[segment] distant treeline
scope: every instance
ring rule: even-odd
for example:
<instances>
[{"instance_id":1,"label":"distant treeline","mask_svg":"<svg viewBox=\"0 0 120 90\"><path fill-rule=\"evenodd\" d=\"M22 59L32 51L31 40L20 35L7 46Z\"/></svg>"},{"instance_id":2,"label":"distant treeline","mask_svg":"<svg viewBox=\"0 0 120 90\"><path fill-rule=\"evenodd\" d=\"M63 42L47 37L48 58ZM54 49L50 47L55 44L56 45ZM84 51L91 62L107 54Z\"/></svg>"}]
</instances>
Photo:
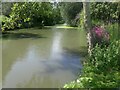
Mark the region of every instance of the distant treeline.
<instances>
[{"instance_id":1,"label":"distant treeline","mask_svg":"<svg viewBox=\"0 0 120 90\"><path fill-rule=\"evenodd\" d=\"M5 2L7 3L2 3L2 12L3 16L1 16L2 18L2 28L3 32L5 30L18 28L22 28L38 26L42 27L48 25L53 25L63 23L69 24L67 25L71 26L78 26L82 24L83 24L83 3L81 2L61 2L57 3L43 2L23 2L15 3L17 2L11 3ZM92 2L90 8L91 11L90 12L92 21L95 21L92 23L95 23L99 21L102 21L106 23L110 22L114 23L114 22L118 21L118 11L119 13L118 7L118 3L116 2Z\"/></svg>"}]
</instances>

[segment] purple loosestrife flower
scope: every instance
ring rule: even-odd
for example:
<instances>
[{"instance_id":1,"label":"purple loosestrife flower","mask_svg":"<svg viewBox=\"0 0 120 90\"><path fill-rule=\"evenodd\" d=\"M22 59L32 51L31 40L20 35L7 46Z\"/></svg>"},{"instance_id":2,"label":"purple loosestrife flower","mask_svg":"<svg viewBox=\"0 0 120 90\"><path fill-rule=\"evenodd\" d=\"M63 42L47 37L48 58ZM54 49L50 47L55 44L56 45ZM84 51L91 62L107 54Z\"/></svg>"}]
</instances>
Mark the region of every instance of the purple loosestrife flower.
<instances>
[{"instance_id":1,"label":"purple loosestrife flower","mask_svg":"<svg viewBox=\"0 0 120 90\"><path fill-rule=\"evenodd\" d=\"M98 26L96 26L92 29L92 33L94 40L95 43L102 44L104 42L105 43L109 43L110 37L109 33L102 27Z\"/></svg>"},{"instance_id":2,"label":"purple loosestrife flower","mask_svg":"<svg viewBox=\"0 0 120 90\"><path fill-rule=\"evenodd\" d=\"M102 38L103 34L103 29L100 27L97 26L93 28L93 31L97 37Z\"/></svg>"}]
</instances>

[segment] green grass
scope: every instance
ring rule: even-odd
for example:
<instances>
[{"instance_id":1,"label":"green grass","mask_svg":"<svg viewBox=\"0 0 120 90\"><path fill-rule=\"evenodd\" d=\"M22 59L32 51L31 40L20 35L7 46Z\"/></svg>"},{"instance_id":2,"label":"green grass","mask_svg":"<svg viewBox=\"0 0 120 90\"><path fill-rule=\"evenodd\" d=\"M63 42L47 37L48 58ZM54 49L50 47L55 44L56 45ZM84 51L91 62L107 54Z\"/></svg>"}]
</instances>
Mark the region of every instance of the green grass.
<instances>
[{"instance_id":1,"label":"green grass","mask_svg":"<svg viewBox=\"0 0 120 90\"><path fill-rule=\"evenodd\" d=\"M120 38L119 32L120 33L118 26L118 23L113 23L115 24L109 24L106 26L106 30L110 33L110 40L112 41L119 40Z\"/></svg>"}]
</instances>

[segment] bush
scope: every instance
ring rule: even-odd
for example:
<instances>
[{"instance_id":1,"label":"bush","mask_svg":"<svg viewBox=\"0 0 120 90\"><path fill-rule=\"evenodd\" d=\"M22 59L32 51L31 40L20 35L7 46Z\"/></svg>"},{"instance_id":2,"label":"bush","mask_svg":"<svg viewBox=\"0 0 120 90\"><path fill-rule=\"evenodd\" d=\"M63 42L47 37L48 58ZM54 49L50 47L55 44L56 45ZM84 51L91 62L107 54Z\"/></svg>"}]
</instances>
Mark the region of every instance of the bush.
<instances>
[{"instance_id":1,"label":"bush","mask_svg":"<svg viewBox=\"0 0 120 90\"><path fill-rule=\"evenodd\" d=\"M93 27L91 31L92 39L93 47L97 44L101 46L106 46L104 45L108 46L109 45L110 37L109 33L101 26L97 26Z\"/></svg>"},{"instance_id":2,"label":"bush","mask_svg":"<svg viewBox=\"0 0 120 90\"><path fill-rule=\"evenodd\" d=\"M97 47L93 48L92 53L91 57L90 55L88 62L87 60L88 64L93 65L95 65L93 66L97 68L95 69L99 72L102 71L106 72L110 72L112 70L117 70L115 71L120 70L120 58L119 60L120 56L120 40L118 41L112 42L108 47L102 48L97 45L95 46Z\"/></svg>"},{"instance_id":3,"label":"bush","mask_svg":"<svg viewBox=\"0 0 120 90\"><path fill-rule=\"evenodd\" d=\"M102 48L97 45L92 50L92 55L90 56L89 57L87 61L85 61L83 69L83 73L82 74L78 79L74 81L69 84L67 84L63 87L66 88L115 88L120 87L120 40L118 41L112 42L109 46L109 47Z\"/></svg>"},{"instance_id":4,"label":"bush","mask_svg":"<svg viewBox=\"0 0 120 90\"><path fill-rule=\"evenodd\" d=\"M114 22L118 20L119 16L118 12L119 13L118 5L119 6L118 2L92 2L91 5L90 9L91 7L91 18L94 20L101 20L107 23L108 22Z\"/></svg>"},{"instance_id":5,"label":"bush","mask_svg":"<svg viewBox=\"0 0 120 90\"><path fill-rule=\"evenodd\" d=\"M2 24L2 28L3 32L5 30L11 29L22 28L26 28L35 26L42 27L45 25L53 25L59 22L62 18L60 18L61 17L59 13L60 13L59 8L55 8L53 7L53 3L47 2L22 2L18 3L14 3L11 9L11 13L9 14L9 18ZM58 21L57 19L59 16L59 19Z\"/></svg>"}]
</instances>

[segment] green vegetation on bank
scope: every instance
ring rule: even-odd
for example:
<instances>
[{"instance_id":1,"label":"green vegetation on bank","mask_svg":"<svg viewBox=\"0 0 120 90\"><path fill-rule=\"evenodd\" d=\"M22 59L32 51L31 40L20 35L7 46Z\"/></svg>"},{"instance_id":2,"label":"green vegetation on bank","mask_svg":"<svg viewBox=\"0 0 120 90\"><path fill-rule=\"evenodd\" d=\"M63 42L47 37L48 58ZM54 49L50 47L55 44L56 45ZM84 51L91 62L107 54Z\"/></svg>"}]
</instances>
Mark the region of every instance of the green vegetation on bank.
<instances>
[{"instance_id":1,"label":"green vegetation on bank","mask_svg":"<svg viewBox=\"0 0 120 90\"><path fill-rule=\"evenodd\" d=\"M119 16L118 2L103 2L99 3L93 2L95 3L91 3L91 13L92 27L98 26L97 27L96 33L101 37L99 38L98 39L95 35L95 39L93 39L98 41L92 49L91 52L91 54L86 57L88 58L84 61L83 66L81 73L78 78L70 83L64 85L64 88L92 88L97 90L97 88L119 88L120 86L120 37L119 33L120 33L118 20ZM104 44L104 40L105 38L102 36L101 35L102 31L100 29L101 26L108 32L106 37L108 37L108 40L110 40L108 45ZM102 43L98 44L99 40L103 40ZM83 20L84 19L79 19L82 20ZM80 21L82 22L84 21ZM103 39L101 39L102 37Z\"/></svg>"},{"instance_id":2,"label":"green vegetation on bank","mask_svg":"<svg viewBox=\"0 0 120 90\"><path fill-rule=\"evenodd\" d=\"M120 84L120 59L119 61L120 53L120 40L118 41L112 42L108 47L102 48L100 48L97 44L96 46L92 51L92 55L90 56L89 57L84 63L82 73L77 80L74 81L70 83L65 85L64 88L118 88Z\"/></svg>"},{"instance_id":3,"label":"green vegetation on bank","mask_svg":"<svg viewBox=\"0 0 120 90\"><path fill-rule=\"evenodd\" d=\"M75 80L70 83L66 84L65 84L64 88L119 88L120 86L120 38L118 35L117 37L118 30L119 32L118 24L109 24L111 25L107 25L106 28L107 28L109 33L110 33L110 44L108 46L104 45L104 47L102 47L97 44L96 45L92 50L92 54L91 55L87 57L86 61L84 61L83 66L83 70L82 68L81 74L78 78L78 79ZM102 44L103 46L103 43Z\"/></svg>"},{"instance_id":4,"label":"green vegetation on bank","mask_svg":"<svg viewBox=\"0 0 120 90\"><path fill-rule=\"evenodd\" d=\"M59 7L58 9L57 4L55 7L53 3L47 2L21 2L19 3L14 3L12 7L11 6L11 11L9 15L6 18L6 15L4 20L3 18L2 25L2 31L7 30L22 28L25 28L37 26L42 27L48 25L54 25L58 23L61 23L62 19L61 17Z\"/></svg>"}]
</instances>

